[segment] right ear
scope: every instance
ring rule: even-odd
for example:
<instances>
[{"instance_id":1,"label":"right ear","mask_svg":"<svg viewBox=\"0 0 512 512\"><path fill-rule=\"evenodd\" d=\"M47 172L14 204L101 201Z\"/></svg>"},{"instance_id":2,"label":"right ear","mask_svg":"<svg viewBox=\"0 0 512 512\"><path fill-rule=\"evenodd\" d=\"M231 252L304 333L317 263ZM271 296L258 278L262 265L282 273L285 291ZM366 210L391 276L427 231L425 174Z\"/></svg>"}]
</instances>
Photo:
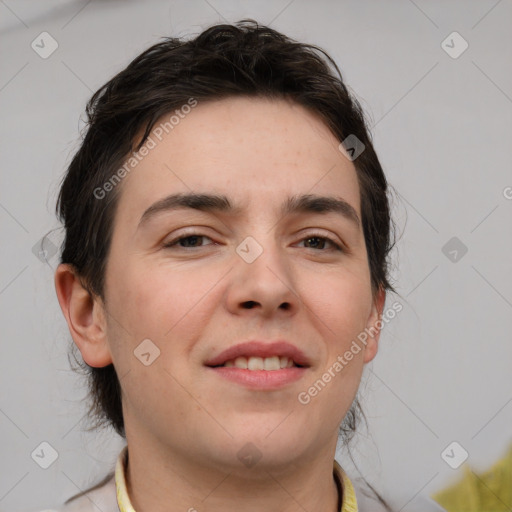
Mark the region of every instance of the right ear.
<instances>
[{"instance_id":1,"label":"right ear","mask_svg":"<svg viewBox=\"0 0 512 512\"><path fill-rule=\"evenodd\" d=\"M112 359L107 341L106 317L103 303L100 298L94 297L83 286L74 268L68 264L59 264L55 274L55 287L60 306L66 319L71 336L79 349L85 362L92 367L103 367L112 363Z\"/></svg>"}]
</instances>

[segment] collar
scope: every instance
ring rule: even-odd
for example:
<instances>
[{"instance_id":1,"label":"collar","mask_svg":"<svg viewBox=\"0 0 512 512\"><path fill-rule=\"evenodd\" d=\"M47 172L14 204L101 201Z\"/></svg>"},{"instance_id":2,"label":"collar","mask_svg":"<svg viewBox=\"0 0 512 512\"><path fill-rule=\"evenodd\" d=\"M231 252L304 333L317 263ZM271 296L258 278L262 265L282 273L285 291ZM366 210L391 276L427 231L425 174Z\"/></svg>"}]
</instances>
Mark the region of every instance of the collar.
<instances>
[{"instance_id":1,"label":"collar","mask_svg":"<svg viewBox=\"0 0 512 512\"><path fill-rule=\"evenodd\" d=\"M121 512L135 512L130 500L127 490L125 474L128 457L128 451L126 445L118 456L115 471L115 475L116 493L119 510ZM338 489L338 493L342 495L343 499L340 508L340 512L358 512L358 507L354 488L349 478L336 460L334 460L333 469L333 473Z\"/></svg>"}]
</instances>

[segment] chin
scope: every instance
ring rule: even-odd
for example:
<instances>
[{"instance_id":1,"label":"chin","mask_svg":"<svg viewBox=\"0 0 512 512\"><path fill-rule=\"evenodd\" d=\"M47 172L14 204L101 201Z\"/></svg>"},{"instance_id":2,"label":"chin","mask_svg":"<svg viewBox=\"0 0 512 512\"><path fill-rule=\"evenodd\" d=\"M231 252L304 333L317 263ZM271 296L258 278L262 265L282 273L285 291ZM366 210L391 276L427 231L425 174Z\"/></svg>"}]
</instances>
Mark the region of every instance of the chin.
<instances>
[{"instance_id":1,"label":"chin","mask_svg":"<svg viewBox=\"0 0 512 512\"><path fill-rule=\"evenodd\" d=\"M290 461L297 458L300 454L305 445L304 433L296 432L291 432L283 427L280 432L278 427L273 430L269 430L267 422L258 432L254 428L249 432L236 436L234 442L237 448L236 453L237 458L243 463L244 456L247 456L249 460L258 458L258 465L267 466L272 466L289 465Z\"/></svg>"}]
</instances>

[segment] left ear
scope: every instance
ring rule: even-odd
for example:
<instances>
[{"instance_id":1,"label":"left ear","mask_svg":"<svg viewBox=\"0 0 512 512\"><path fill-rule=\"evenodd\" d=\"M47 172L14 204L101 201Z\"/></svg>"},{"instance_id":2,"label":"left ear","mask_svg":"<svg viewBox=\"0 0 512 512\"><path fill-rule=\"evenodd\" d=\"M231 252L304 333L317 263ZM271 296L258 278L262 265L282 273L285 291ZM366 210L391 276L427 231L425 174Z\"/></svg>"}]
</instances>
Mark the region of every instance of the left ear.
<instances>
[{"instance_id":1,"label":"left ear","mask_svg":"<svg viewBox=\"0 0 512 512\"><path fill-rule=\"evenodd\" d=\"M366 327L368 335L364 352L364 358L363 360L365 364L373 360L378 351L378 344L380 336L380 332L382 327L382 321L380 321L385 303L386 293L385 289L380 288L374 298L370 315Z\"/></svg>"}]
</instances>

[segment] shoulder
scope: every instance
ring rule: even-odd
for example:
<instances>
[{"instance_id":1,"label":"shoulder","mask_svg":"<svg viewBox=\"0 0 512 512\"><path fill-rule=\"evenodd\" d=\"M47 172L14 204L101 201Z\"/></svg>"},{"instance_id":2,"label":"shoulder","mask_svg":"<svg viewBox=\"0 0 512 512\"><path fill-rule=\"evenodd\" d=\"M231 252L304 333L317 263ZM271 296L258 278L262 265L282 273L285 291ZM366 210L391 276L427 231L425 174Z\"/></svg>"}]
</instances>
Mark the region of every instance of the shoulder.
<instances>
[{"instance_id":1,"label":"shoulder","mask_svg":"<svg viewBox=\"0 0 512 512\"><path fill-rule=\"evenodd\" d=\"M399 495L388 496L388 495L383 496L390 508L388 508L379 501L368 486L360 479L356 479L352 481L356 496L358 507L358 512L394 512L401 510L406 508L408 512L447 512L440 505L428 497L420 494L413 497L413 493L408 494L404 492Z\"/></svg>"},{"instance_id":2,"label":"shoulder","mask_svg":"<svg viewBox=\"0 0 512 512\"><path fill-rule=\"evenodd\" d=\"M101 482L84 493L71 498L63 505L57 508L51 509L47 509L37 512L96 512L100 510L103 512L118 512L118 508L117 504L115 479L114 474L110 474Z\"/></svg>"},{"instance_id":3,"label":"shoulder","mask_svg":"<svg viewBox=\"0 0 512 512\"><path fill-rule=\"evenodd\" d=\"M441 506L431 499L423 495L419 494L414 495L406 490L391 497L384 495L381 499L371 486L362 477L351 479L335 459L334 460L334 474L338 487L339 491L343 492L343 502L341 506L341 512L395 512L403 510L407 506L408 512L447 512Z\"/></svg>"}]
</instances>

